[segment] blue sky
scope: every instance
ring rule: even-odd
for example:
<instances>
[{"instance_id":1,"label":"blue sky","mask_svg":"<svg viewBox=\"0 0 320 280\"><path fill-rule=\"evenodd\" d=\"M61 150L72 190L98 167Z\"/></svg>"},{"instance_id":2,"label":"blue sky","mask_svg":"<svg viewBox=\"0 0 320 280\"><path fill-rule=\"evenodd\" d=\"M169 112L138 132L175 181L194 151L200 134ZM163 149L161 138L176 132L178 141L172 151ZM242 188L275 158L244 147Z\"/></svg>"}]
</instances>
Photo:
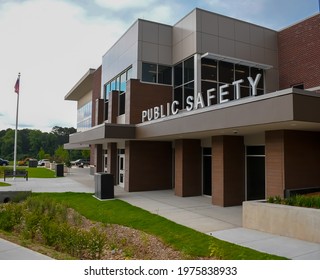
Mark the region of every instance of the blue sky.
<instances>
[{"instance_id":1,"label":"blue sky","mask_svg":"<svg viewBox=\"0 0 320 280\"><path fill-rule=\"evenodd\" d=\"M204 0L198 1L176 0L5 0L0 0L0 32L1 36L0 53L0 129L13 128L15 123L16 95L13 89L18 73L21 72L19 123L19 128L38 129L49 132L54 125L76 127L76 102L64 101L64 97L67 93L89 68L97 68L101 63L102 56L131 25L138 18L150 20L172 25L196 7L257 24L273 29L278 30L288 26L300 20L315 14L319 11L319 0Z\"/></svg>"}]
</instances>

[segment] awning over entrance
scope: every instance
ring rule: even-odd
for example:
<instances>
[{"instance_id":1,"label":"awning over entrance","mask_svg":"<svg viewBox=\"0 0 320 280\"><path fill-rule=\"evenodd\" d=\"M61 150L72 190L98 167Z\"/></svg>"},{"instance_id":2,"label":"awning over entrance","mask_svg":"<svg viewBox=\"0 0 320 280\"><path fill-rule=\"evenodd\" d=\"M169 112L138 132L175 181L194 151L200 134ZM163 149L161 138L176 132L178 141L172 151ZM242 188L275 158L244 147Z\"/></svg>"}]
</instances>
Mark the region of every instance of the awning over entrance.
<instances>
[{"instance_id":1,"label":"awning over entrance","mask_svg":"<svg viewBox=\"0 0 320 280\"><path fill-rule=\"evenodd\" d=\"M270 65L263 64L250 61L241 59L238 59L231 57L221 55L207 52L200 57L202 58L206 58L215 60L220 61L231 62L229 63L239 64L251 67L254 67L267 70L272 68L272 66Z\"/></svg>"},{"instance_id":2,"label":"awning over entrance","mask_svg":"<svg viewBox=\"0 0 320 280\"><path fill-rule=\"evenodd\" d=\"M115 139L135 139L135 125L112 124L108 123L105 123L94 127L88 130L70 135L69 140L69 144L96 144L108 142L115 141Z\"/></svg>"}]
</instances>

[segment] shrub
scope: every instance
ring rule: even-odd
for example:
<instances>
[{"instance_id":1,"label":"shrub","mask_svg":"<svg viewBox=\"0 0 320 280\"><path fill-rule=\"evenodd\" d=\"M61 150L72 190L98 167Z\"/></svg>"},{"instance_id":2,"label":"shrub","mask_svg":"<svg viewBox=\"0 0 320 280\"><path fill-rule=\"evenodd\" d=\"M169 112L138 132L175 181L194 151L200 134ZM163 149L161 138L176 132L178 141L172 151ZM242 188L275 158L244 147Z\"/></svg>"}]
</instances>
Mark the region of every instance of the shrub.
<instances>
[{"instance_id":1,"label":"shrub","mask_svg":"<svg viewBox=\"0 0 320 280\"><path fill-rule=\"evenodd\" d=\"M318 195L313 196L305 195L296 195L283 199L282 199L279 197L269 197L267 200L267 202L272 203L283 204L293 206L304 207L311 208L315 208L320 209L320 196Z\"/></svg>"},{"instance_id":2,"label":"shrub","mask_svg":"<svg viewBox=\"0 0 320 280\"><path fill-rule=\"evenodd\" d=\"M10 232L14 229L14 227L21 223L22 215L22 209L21 205L17 205L12 203L7 203L5 204L1 204L0 207L0 229Z\"/></svg>"}]
</instances>

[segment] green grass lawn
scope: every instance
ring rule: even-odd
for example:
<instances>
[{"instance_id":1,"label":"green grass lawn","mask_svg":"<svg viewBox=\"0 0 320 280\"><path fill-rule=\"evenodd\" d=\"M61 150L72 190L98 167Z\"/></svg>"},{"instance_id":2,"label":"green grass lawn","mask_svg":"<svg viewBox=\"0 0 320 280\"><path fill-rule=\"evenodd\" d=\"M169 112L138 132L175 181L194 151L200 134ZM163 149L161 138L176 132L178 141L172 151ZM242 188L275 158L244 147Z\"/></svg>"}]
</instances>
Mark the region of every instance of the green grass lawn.
<instances>
[{"instance_id":1,"label":"green grass lawn","mask_svg":"<svg viewBox=\"0 0 320 280\"><path fill-rule=\"evenodd\" d=\"M107 224L118 224L134 228L140 230L158 237L167 244L180 251L188 255L195 257L209 257L211 252L220 259L239 260L237 259L256 260L262 259L267 260L284 259L284 258L259 252L254 250L226 242L196 231L168 220L158 215L149 212L120 200L100 201L92 197L92 194L74 193L54 193L46 194L32 194L40 198L49 197L60 202L66 203L69 207L73 208L88 219Z\"/></svg>"},{"instance_id":2,"label":"green grass lawn","mask_svg":"<svg viewBox=\"0 0 320 280\"><path fill-rule=\"evenodd\" d=\"M27 168L28 172L28 177L31 178L55 178L55 171L46 168L40 167L36 168Z\"/></svg>"},{"instance_id":3,"label":"green grass lawn","mask_svg":"<svg viewBox=\"0 0 320 280\"><path fill-rule=\"evenodd\" d=\"M5 187L10 186L10 184L2 182L0 182L0 187Z\"/></svg>"},{"instance_id":4,"label":"green grass lawn","mask_svg":"<svg viewBox=\"0 0 320 280\"><path fill-rule=\"evenodd\" d=\"M28 172L28 177L31 178L55 178L55 171L46 168L40 167L35 168L25 167L17 167L17 169L26 169ZM4 170L5 169L13 169L13 167L0 167L0 178L3 178Z\"/></svg>"}]
</instances>

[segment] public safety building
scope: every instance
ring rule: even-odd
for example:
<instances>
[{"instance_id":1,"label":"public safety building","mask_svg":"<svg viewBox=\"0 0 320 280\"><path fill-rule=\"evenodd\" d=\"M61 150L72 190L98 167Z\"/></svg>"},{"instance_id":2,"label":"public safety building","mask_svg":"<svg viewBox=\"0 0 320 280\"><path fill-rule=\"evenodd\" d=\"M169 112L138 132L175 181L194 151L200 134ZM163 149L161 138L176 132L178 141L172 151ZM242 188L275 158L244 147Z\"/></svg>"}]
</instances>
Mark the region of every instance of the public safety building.
<instances>
[{"instance_id":1,"label":"public safety building","mask_svg":"<svg viewBox=\"0 0 320 280\"><path fill-rule=\"evenodd\" d=\"M213 205L226 206L241 205L243 201L264 199L270 196L283 196L288 189L320 187L320 13L281 30L277 31L197 8L192 11L173 26L145 20L138 19L103 56L101 66L97 69L90 69L66 95L64 99L78 101L78 132L70 136L68 148L91 148L91 163L96 172L105 172L113 174L115 183L129 192L173 189L176 196L211 196Z\"/></svg>"}]
</instances>

